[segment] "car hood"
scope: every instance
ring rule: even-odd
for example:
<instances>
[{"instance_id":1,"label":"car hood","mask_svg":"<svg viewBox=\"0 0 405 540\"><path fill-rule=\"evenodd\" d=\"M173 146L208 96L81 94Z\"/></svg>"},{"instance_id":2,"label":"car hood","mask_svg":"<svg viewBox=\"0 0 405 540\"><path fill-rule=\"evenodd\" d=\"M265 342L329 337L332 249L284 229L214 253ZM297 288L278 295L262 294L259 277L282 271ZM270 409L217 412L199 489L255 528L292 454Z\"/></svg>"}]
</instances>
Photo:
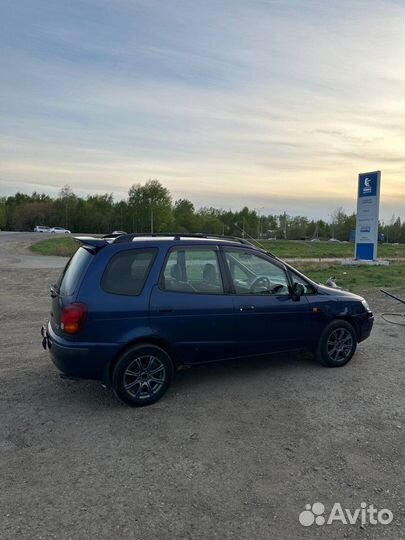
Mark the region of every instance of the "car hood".
<instances>
[{"instance_id":1,"label":"car hood","mask_svg":"<svg viewBox=\"0 0 405 540\"><path fill-rule=\"evenodd\" d=\"M318 284L318 288L319 292L330 295L332 295L335 297L339 297L354 300L362 301L364 298L361 296L342 289L329 287L329 286Z\"/></svg>"}]
</instances>

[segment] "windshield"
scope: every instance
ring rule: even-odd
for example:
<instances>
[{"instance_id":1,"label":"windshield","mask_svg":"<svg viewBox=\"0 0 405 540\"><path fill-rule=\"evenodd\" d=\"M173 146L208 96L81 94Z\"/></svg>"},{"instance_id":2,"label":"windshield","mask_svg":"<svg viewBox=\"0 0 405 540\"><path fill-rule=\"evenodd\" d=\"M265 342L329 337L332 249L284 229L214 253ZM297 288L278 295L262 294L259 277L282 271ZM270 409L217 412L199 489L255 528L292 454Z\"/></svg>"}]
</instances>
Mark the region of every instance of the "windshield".
<instances>
[{"instance_id":1,"label":"windshield","mask_svg":"<svg viewBox=\"0 0 405 540\"><path fill-rule=\"evenodd\" d=\"M81 278L88 266L93 256L91 252L81 247L75 252L75 253L69 261L61 275L57 284L57 290L61 296L69 296L74 293Z\"/></svg>"}]
</instances>

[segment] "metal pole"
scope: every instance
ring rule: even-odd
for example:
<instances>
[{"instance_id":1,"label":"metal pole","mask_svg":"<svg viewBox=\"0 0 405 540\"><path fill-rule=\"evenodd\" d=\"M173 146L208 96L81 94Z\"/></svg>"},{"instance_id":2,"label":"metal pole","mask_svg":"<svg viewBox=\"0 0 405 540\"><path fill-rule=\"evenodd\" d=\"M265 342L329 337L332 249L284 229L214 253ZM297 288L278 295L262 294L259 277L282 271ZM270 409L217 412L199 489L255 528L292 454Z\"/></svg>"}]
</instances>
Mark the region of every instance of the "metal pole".
<instances>
[{"instance_id":1,"label":"metal pole","mask_svg":"<svg viewBox=\"0 0 405 540\"><path fill-rule=\"evenodd\" d=\"M335 237L335 222L333 214L329 214L327 215L331 217L331 223L332 239L336 238Z\"/></svg>"},{"instance_id":2,"label":"metal pole","mask_svg":"<svg viewBox=\"0 0 405 540\"><path fill-rule=\"evenodd\" d=\"M258 220L257 229L258 239L260 239L261 235L261 211L264 210L264 207L259 207L261 208L256 208L253 210L257 211L258 215Z\"/></svg>"},{"instance_id":3,"label":"metal pole","mask_svg":"<svg viewBox=\"0 0 405 540\"><path fill-rule=\"evenodd\" d=\"M154 222L153 209L153 205L151 202L151 231L152 235L154 231Z\"/></svg>"}]
</instances>

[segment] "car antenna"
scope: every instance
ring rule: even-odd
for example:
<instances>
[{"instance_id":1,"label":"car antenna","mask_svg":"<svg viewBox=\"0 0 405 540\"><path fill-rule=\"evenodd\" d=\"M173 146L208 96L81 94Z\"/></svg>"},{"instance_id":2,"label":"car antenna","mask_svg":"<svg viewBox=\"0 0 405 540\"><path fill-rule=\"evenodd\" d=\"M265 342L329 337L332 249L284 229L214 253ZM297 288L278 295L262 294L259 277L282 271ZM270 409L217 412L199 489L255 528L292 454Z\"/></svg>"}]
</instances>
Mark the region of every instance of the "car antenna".
<instances>
[{"instance_id":1,"label":"car antenna","mask_svg":"<svg viewBox=\"0 0 405 540\"><path fill-rule=\"evenodd\" d=\"M248 233L237 225L236 226L242 233L242 237L247 236L248 236L248 238L254 242L265 251L270 254L273 255L259 240L255 239Z\"/></svg>"}]
</instances>

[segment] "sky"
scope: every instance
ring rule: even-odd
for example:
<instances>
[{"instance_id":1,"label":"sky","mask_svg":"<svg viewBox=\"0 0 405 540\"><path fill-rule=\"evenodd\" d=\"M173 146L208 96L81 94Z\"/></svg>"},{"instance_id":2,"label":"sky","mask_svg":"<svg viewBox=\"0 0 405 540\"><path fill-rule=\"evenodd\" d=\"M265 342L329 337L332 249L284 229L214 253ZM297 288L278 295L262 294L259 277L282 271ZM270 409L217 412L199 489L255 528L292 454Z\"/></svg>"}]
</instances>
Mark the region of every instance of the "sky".
<instances>
[{"instance_id":1,"label":"sky","mask_svg":"<svg viewBox=\"0 0 405 540\"><path fill-rule=\"evenodd\" d=\"M209 0L93 0L60 2L53 0L3 0L0 18L0 196L36 190L54 195L67 183L79 195L112 192L117 200L126 197L130 185L156 178L169 188L174 198L189 198L196 205L237 209L246 205L270 213L284 212L325 219L340 205L348 212L355 211L357 173L382 170L381 217L388 222L393 214L405 217L405 30L405 2L398 0Z\"/></svg>"}]
</instances>

